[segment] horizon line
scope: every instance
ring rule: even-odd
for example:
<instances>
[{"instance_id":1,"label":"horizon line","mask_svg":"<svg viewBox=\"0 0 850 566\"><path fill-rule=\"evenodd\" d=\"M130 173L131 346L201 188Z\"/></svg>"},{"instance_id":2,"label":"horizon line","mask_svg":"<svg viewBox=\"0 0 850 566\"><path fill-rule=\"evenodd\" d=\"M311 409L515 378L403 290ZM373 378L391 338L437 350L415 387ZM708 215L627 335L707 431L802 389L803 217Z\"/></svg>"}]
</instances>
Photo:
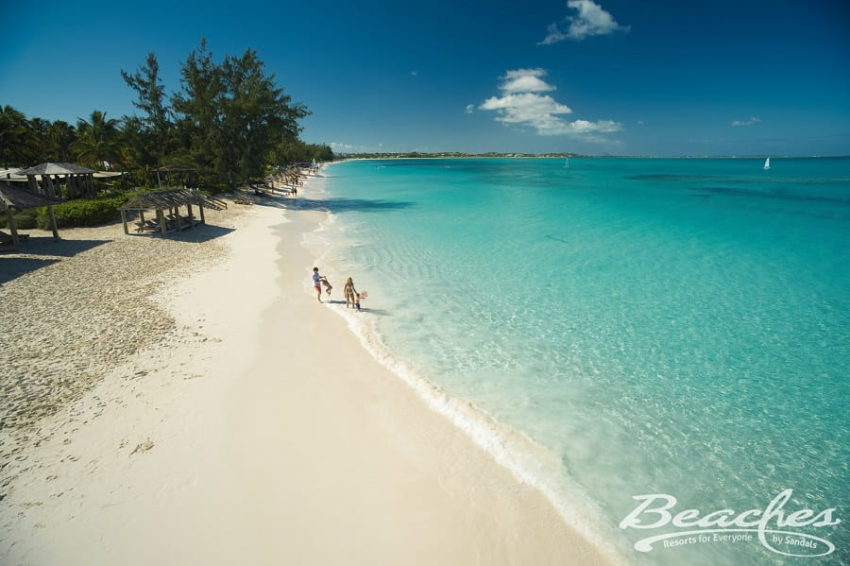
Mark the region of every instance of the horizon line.
<instances>
[{"instance_id":1,"label":"horizon line","mask_svg":"<svg viewBox=\"0 0 850 566\"><path fill-rule=\"evenodd\" d=\"M375 156L402 156L414 158L418 156L426 157L433 156L456 157L527 157L550 158L629 158L652 159L666 158L675 159L807 159L834 158L850 158L850 154L827 154L821 155L785 154L781 155L773 154L747 154L689 155L666 155L662 154L650 155L585 154L569 152L541 152L537 153L521 152L478 152L444 151L427 152L415 151L384 151L380 152L335 152L336 156L342 157Z\"/></svg>"}]
</instances>

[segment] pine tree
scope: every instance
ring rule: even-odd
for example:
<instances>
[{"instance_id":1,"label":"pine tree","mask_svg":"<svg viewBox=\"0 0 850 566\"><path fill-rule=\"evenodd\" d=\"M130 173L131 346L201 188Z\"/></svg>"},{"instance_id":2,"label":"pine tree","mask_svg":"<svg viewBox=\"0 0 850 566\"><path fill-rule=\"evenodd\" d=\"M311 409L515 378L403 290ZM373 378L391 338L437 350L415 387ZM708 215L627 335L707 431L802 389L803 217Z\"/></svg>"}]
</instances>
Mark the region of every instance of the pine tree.
<instances>
[{"instance_id":1,"label":"pine tree","mask_svg":"<svg viewBox=\"0 0 850 566\"><path fill-rule=\"evenodd\" d=\"M121 75L126 83L137 93L137 100L133 101L133 105L144 113L140 123L143 127L135 132L148 139L147 144L152 151L148 152L153 158L155 162L160 161L173 149L173 124L171 120L171 111L167 104L168 100L165 92L165 88L159 77L159 66L155 53L151 52L147 56L144 64L132 75L121 69ZM136 126L139 122L133 122L132 126ZM143 159L145 165L149 159Z\"/></svg>"}]
</instances>

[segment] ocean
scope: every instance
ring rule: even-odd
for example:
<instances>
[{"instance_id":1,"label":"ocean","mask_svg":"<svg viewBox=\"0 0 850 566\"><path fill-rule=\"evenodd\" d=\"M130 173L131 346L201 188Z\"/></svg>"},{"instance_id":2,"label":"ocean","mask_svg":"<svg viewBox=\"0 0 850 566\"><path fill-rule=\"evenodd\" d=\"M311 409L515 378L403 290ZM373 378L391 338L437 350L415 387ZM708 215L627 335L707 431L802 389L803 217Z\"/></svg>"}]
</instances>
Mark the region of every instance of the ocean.
<instances>
[{"instance_id":1,"label":"ocean","mask_svg":"<svg viewBox=\"0 0 850 566\"><path fill-rule=\"evenodd\" d=\"M319 232L306 236L324 272L353 277L357 287L370 293L359 316L344 313L371 351L522 479L540 487L570 524L601 546L611 545L639 565L790 564L850 564L850 326L850 158L773 159L770 171L757 159L664 159L574 158L564 159L444 159L346 161L323 169L324 179L301 203L331 212ZM648 505L640 518L624 522L642 502ZM699 510L674 520L672 516L687 509Z\"/></svg>"}]
</instances>

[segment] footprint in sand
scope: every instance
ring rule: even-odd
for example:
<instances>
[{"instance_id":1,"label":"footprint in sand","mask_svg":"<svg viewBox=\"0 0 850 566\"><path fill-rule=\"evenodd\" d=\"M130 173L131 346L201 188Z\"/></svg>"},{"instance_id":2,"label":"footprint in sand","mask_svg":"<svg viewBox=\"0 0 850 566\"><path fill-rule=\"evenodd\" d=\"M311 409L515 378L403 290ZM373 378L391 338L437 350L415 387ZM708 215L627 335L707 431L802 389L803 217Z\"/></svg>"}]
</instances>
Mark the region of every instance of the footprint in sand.
<instances>
[{"instance_id":1,"label":"footprint in sand","mask_svg":"<svg viewBox=\"0 0 850 566\"><path fill-rule=\"evenodd\" d=\"M135 449L131 452L131 456L137 453L137 452L141 453L146 452L150 450L154 447L154 443L149 438L141 443L137 445Z\"/></svg>"}]
</instances>

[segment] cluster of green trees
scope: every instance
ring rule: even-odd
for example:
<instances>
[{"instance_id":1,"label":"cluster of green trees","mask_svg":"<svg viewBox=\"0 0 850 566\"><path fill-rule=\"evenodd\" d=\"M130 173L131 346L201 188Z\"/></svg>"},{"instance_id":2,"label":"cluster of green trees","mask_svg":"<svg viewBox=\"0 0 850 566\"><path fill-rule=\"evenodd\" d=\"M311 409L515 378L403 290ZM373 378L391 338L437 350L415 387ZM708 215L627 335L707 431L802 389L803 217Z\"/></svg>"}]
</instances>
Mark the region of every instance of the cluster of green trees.
<instances>
[{"instance_id":1,"label":"cluster of green trees","mask_svg":"<svg viewBox=\"0 0 850 566\"><path fill-rule=\"evenodd\" d=\"M212 188L223 188L265 174L269 168L301 161L329 161L335 156L327 145L308 144L299 139L298 120L310 114L305 106L294 102L275 83L275 75L266 73L255 51L248 49L240 56L228 56L216 63L204 40L182 63L180 90L169 96L161 80L156 56L152 52L135 72L121 71L122 77L137 96L133 103L140 115L111 118L104 112L96 110L73 125L63 121L52 122L39 118L27 118L11 106L0 106L0 161L5 167L34 165L46 161L74 162L96 169L108 168L130 172L135 185L151 185L153 178L151 170L166 164L198 169L201 183Z\"/></svg>"}]
</instances>

